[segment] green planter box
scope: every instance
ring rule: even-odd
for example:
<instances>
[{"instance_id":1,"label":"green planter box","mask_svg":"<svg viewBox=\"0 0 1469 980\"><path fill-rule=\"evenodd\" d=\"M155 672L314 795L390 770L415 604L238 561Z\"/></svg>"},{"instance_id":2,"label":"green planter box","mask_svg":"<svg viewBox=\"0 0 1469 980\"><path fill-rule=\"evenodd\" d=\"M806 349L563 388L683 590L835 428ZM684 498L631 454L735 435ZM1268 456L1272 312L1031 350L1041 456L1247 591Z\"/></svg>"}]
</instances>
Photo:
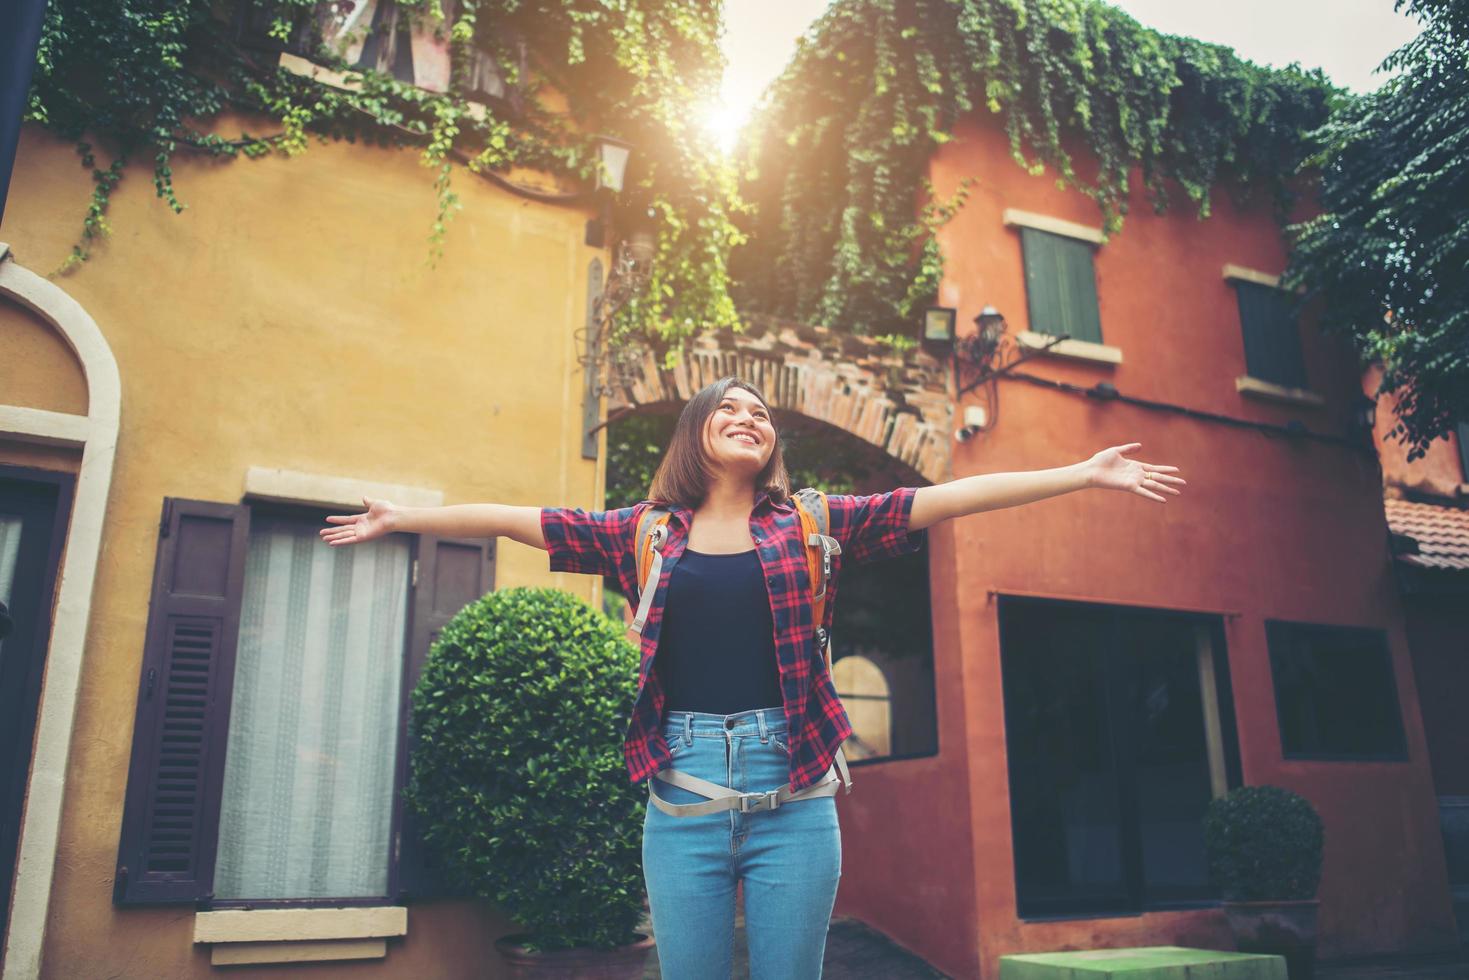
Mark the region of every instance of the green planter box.
<instances>
[{"instance_id":1,"label":"green planter box","mask_svg":"<svg viewBox=\"0 0 1469 980\"><path fill-rule=\"evenodd\" d=\"M1132 980L1288 980L1284 956L1166 946L1148 947L1007 955L1000 958L1000 980L1092 980L1105 977Z\"/></svg>"}]
</instances>

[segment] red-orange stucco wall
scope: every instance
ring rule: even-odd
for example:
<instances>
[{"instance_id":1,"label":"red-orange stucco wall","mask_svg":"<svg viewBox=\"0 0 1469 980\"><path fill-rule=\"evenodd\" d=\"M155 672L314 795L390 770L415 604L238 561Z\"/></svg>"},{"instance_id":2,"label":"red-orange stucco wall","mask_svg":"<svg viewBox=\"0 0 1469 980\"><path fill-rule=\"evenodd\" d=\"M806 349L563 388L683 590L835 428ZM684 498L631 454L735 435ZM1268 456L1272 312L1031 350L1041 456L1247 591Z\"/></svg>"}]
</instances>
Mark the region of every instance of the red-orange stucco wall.
<instances>
[{"instance_id":1,"label":"red-orange stucco wall","mask_svg":"<svg viewBox=\"0 0 1469 980\"><path fill-rule=\"evenodd\" d=\"M840 800L847 859L837 908L869 921L955 976L995 977L1002 954L1053 949L1169 944L1233 948L1219 908L1027 922L1017 918L996 607L991 590L1215 613L1224 623L1244 782L1285 786L1311 799L1327 825L1318 950L1322 957L1455 945L1436 805L1400 604L1391 572L1377 465L1371 452L1000 380L995 426L953 449L953 476L1065 466L1108 446L1140 441L1139 460L1177 465L1190 483L1183 496L1161 505L1132 495L1089 490L1019 508L975 514L935 528L930 545L940 750L937 758L860 767L853 796ZM1275 425L1297 418L1313 431L1341 435L1361 376L1349 348L1302 325L1309 388L1326 398L1322 407L1273 404L1240 394L1234 384L1246 368L1234 291L1221 274L1226 263L1278 274L1286 251L1267 201L1243 211L1221 192L1203 221L1182 197L1161 217L1136 193L1122 232L1097 249L1095 263L1103 342L1124 352L1118 366L1038 358L1022 371L1087 387L1105 379L1127 395ZM1410 758L1405 762L1325 762L1282 759L1265 635L1265 619L1379 628L1388 638ZM1001 215L1009 207L1099 227L1097 207L1079 192L1058 189L1053 173L1033 178L1011 160L1003 132L963 124L930 163L936 195L949 196L966 175L980 178L964 208L939 233L947 264L939 302L957 308L962 331L986 303L1005 313L1012 334L1028 327L1020 240ZM957 406L983 403L978 389Z\"/></svg>"}]
</instances>

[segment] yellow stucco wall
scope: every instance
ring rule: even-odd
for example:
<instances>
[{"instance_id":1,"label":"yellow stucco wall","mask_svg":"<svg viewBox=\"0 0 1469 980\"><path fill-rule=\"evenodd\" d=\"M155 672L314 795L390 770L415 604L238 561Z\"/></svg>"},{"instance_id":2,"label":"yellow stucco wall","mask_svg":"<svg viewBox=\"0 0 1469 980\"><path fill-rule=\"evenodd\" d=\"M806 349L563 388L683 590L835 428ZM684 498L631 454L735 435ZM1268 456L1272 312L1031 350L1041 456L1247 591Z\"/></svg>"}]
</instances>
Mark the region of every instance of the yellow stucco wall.
<instances>
[{"instance_id":1,"label":"yellow stucco wall","mask_svg":"<svg viewBox=\"0 0 1469 980\"><path fill-rule=\"evenodd\" d=\"M64 340L30 312L11 300L0 296L0 382L0 402L61 413L86 415L87 409L86 385L82 370L71 350Z\"/></svg>"},{"instance_id":2,"label":"yellow stucco wall","mask_svg":"<svg viewBox=\"0 0 1469 980\"><path fill-rule=\"evenodd\" d=\"M186 212L175 217L154 195L145 160L132 168L115 193L108 220L115 232L78 271L55 280L93 316L117 358L122 384L121 429L84 660L43 963L44 977L200 977L212 975L206 949L191 942L193 913L187 909L115 909L111 895L161 504L165 495L237 503L247 467L260 466L443 490L445 501L596 507L600 499L600 464L581 459L582 378L572 333L585 323L588 264L606 254L582 244L588 210L526 201L461 170L455 182L464 206L451 223L443 260L429 269L427 234L436 209L431 176L413 151L315 143L303 157L223 162L180 155L172 169ZM43 275L62 264L79 229L91 184L71 145L31 126L23 128L3 233L19 263ZM407 939L391 944L386 961L311 967L312 976L495 976L500 968L490 943L514 928L494 910L477 904L443 902L411 907ZM17 306L0 307L0 402L72 412L85 411L85 393L64 347ZM557 585L599 602L599 584L590 577L549 573L545 553L504 539L499 544L496 586ZM0 441L0 461L73 470L70 454ZM235 967L230 977L287 976L296 968Z\"/></svg>"}]
</instances>

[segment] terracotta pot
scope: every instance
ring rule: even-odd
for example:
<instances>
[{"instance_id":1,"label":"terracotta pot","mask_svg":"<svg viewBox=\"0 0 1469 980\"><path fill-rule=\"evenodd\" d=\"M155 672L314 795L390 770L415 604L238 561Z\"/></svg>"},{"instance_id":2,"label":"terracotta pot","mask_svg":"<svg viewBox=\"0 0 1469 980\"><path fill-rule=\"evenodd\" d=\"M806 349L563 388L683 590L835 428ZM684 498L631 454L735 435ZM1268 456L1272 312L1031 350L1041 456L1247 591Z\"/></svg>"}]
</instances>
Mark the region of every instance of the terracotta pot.
<instances>
[{"instance_id":1,"label":"terracotta pot","mask_svg":"<svg viewBox=\"0 0 1469 980\"><path fill-rule=\"evenodd\" d=\"M1319 899L1279 901L1222 902L1223 908L1240 952L1280 954L1285 957L1290 980L1313 980Z\"/></svg>"},{"instance_id":2,"label":"terracotta pot","mask_svg":"<svg viewBox=\"0 0 1469 980\"><path fill-rule=\"evenodd\" d=\"M507 967L506 976L515 980L581 980L640 980L645 971L648 953L654 948L653 936L637 932L638 940L609 950L596 950L583 947L532 953L518 944L529 936L523 933L503 937L494 943Z\"/></svg>"}]
</instances>

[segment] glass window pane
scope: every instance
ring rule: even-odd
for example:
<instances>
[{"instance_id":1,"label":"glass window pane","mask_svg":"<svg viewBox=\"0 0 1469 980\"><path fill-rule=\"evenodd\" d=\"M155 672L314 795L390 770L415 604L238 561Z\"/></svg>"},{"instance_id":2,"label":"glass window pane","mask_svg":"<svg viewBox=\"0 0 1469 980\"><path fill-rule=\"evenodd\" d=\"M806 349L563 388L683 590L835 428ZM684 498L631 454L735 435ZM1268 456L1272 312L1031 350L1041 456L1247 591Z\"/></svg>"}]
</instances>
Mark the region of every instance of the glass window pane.
<instances>
[{"instance_id":1,"label":"glass window pane","mask_svg":"<svg viewBox=\"0 0 1469 980\"><path fill-rule=\"evenodd\" d=\"M843 746L848 762L895 757L909 758L938 752L927 548L916 553L841 569L833 626L833 681L855 732Z\"/></svg>"},{"instance_id":2,"label":"glass window pane","mask_svg":"<svg viewBox=\"0 0 1469 980\"><path fill-rule=\"evenodd\" d=\"M221 810L214 893L222 899L275 899L386 896L409 580L409 541L401 534L337 550L321 545L314 522L256 512L252 516Z\"/></svg>"},{"instance_id":3,"label":"glass window pane","mask_svg":"<svg viewBox=\"0 0 1469 980\"><path fill-rule=\"evenodd\" d=\"M1006 596L1000 610L1006 736L1019 912L1022 916L1130 911L1213 899L1202 840L1202 819L1216 787L1227 784L1225 730L1233 725L1218 692L1227 689L1227 668L1214 649L1215 630L1198 615ZM1216 710L1205 713L1206 694Z\"/></svg>"},{"instance_id":4,"label":"glass window pane","mask_svg":"<svg viewBox=\"0 0 1469 980\"><path fill-rule=\"evenodd\" d=\"M1298 324L1290 309L1291 298L1281 290L1260 284L1247 282L1235 282L1237 292L1246 360L1246 372L1251 377L1289 387L1306 388L1306 382Z\"/></svg>"},{"instance_id":5,"label":"glass window pane","mask_svg":"<svg viewBox=\"0 0 1469 980\"><path fill-rule=\"evenodd\" d=\"M1181 618L1152 614L1125 614L1121 640L1125 665L1121 678L1135 755L1144 903L1208 898L1214 894L1208 880L1201 821L1213 795L1198 664L1199 625Z\"/></svg>"},{"instance_id":6,"label":"glass window pane","mask_svg":"<svg viewBox=\"0 0 1469 980\"><path fill-rule=\"evenodd\" d=\"M1401 720L1385 635L1381 631L1269 621L1267 631L1283 751L1286 756L1351 759L1372 758L1406 759Z\"/></svg>"},{"instance_id":7,"label":"glass window pane","mask_svg":"<svg viewBox=\"0 0 1469 980\"><path fill-rule=\"evenodd\" d=\"M1006 734L1019 911L1023 914L1123 906L1126 902L1118 780L1105 704L1104 653L1111 640L1111 617L1107 611L1060 604L1005 600L1001 609L1002 662Z\"/></svg>"}]
</instances>

